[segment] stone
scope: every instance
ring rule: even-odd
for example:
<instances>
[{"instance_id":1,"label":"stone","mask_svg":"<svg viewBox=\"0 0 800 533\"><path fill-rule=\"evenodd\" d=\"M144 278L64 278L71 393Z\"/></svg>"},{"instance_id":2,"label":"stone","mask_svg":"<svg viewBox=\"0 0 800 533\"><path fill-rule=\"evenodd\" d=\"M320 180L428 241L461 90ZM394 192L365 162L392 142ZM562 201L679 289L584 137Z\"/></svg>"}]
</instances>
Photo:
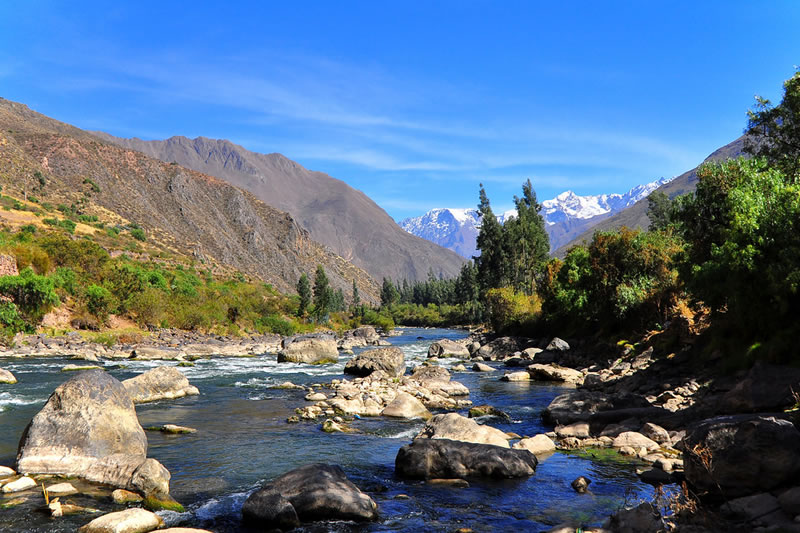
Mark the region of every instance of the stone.
<instances>
[{"instance_id":1,"label":"stone","mask_svg":"<svg viewBox=\"0 0 800 533\"><path fill-rule=\"evenodd\" d=\"M428 357L445 357L466 358L470 358L470 353L466 346L451 340L446 339L442 339L431 344L428 350Z\"/></svg>"},{"instance_id":2,"label":"stone","mask_svg":"<svg viewBox=\"0 0 800 533\"><path fill-rule=\"evenodd\" d=\"M523 438L512 446L513 449L524 449L536 455L542 455L549 454L555 451L556 447L554 442L546 435L540 434L533 437Z\"/></svg>"},{"instance_id":3,"label":"stone","mask_svg":"<svg viewBox=\"0 0 800 533\"><path fill-rule=\"evenodd\" d=\"M122 489L117 489L112 492L111 496L113 501L118 504L137 503L141 502L143 499L143 497L137 493Z\"/></svg>"},{"instance_id":4,"label":"stone","mask_svg":"<svg viewBox=\"0 0 800 533\"><path fill-rule=\"evenodd\" d=\"M12 476L16 474L15 470L9 467L4 466L0 466L0 477L7 477Z\"/></svg>"},{"instance_id":5,"label":"stone","mask_svg":"<svg viewBox=\"0 0 800 533\"><path fill-rule=\"evenodd\" d=\"M580 476L571 483L571 487L578 493L582 494L587 492L588 488L591 483L591 480L583 476Z\"/></svg>"},{"instance_id":6,"label":"stone","mask_svg":"<svg viewBox=\"0 0 800 533\"><path fill-rule=\"evenodd\" d=\"M451 377L446 368L435 365L431 365L429 366L418 366L412 369L411 377L416 380L421 382L434 381L450 381Z\"/></svg>"},{"instance_id":7,"label":"stone","mask_svg":"<svg viewBox=\"0 0 800 533\"><path fill-rule=\"evenodd\" d=\"M444 439L475 443L486 444L502 447L509 448L508 437L504 432L492 427L478 424L475 420L464 417L456 413L447 413L433 416L414 439ZM435 476L439 477L450 477L448 476Z\"/></svg>"},{"instance_id":8,"label":"stone","mask_svg":"<svg viewBox=\"0 0 800 533\"><path fill-rule=\"evenodd\" d=\"M101 367L96 365L81 365L69 364L61 368L61 372L76 372L80 371L97 369L101 369Z\"/></svg>"},{"instance_id":9,"label":"stone","mask_svg":"<svg viewBox=\"0 0 800 533\"><path fill-rule=\"evenodd\" d=\"M554 430L559 438L574 437L584 439L590 437L590 428L588 423L582 422L578 422L564 426L557 426Z\"/></svg>"},{"instance_id":10,"label":"stone","mask_svg":"<svg viewBox=\"0 0 800 533\"><path fill-rule=\"evenodd\" d=\"M478 372L492 372L496 370L492 367L488 365L481 363L476 362L472 367L472 370Z\"/></svg>"},{"instance_id":11,"label":"stone","mask_svg":"<svg viewBox=\"0 0 800 533\"><path fill-rule=\"evenodd\" d=\"M800 381L800 369L795 367L772 365L761 362L757 362L749 371L746 377L738 383L722 397L719 406L719 411L725 414L734 413L779 412L795 404L793 393L797 391Z\"/></svg>"},{"instance_id":12,"label":"stone","mask_svg":"<svg viewBox=\"0 0 800 533\"><path fill-rule=\"evenodd\" d=\"M653 409L645 399L638 395L621 393L613 395L605 394L600 392L581 390L574 390L558 396L554 398L542 414L543 420L550 425L567 424L579 421L588 421L599 413L613 411L629 413L635 409L641 410L647 408Z\"/></svg>"},{"instance_id":13,"label":"stone","mask_svg":"<svg viewBox=\"0 0 800 533\"><path fill-rule=\"evenodd\" d=\"M466 480L462 479L440 479L436 478L427 480L427 483L433 485L441 485L448 486L456 488L468 488L470 485Z\"/></svg>"},{"instance_id":14,"label":"stone","mask_svg":"<svg viewBox=\"0 0 800 533\"><path fill-rule=\"evenodd\" d=\"M382 416L411 419L415 418L430 419L432 415L421 401L407 393L399 391L393 400L385 407L381 413Z\"/></svg>"},{"instance_id":15,"label":"stone","mask_svg":"<svg viewBox=\"0 0 800 533\"><path fill-rule=\"evenodd\" d=\"M324 401L328 399L326 395L324 393L318 392L313 392L308 394L303 398L307 401L317 402L320 401Z\"/></svg>"},{"instance_id":16,"label":"stone","mask_svg":"<svg viewBox=\"0 0 800 533\"><path fill-rule=\"evenodd\" d=\"M0 368L0 384L16 384L17 380L13 373L7 370Z\"/></svg>"},{"instance_id":17,"label":"stone","mask_svg":"<svg viewBox=\"0 0 800 533\"><path fill-rule=\"evenodd\" d=\"M452 371L457 372L464 372L467 370L465 366L462 364L458 364L451 367L451 369Z\"/></svg>"},{"instance_id":18,"label":"stone","mask_svg":"<svg viewBox=\"0 0 800 533\"><path fill-rule=\"evenodd\" d=\"M559 366L554 364L534 364L528 366L527 369L533 379L571 383L581 383L583 380L583 373L577 370Z\"/></svg>"},{"instance_id":19,"label":"stone","mask_svg":"<svg viewBox=\"0 0 800 533\"><path fill-rule=\"evenodd\" d=\"M655 486L673 483L674 480L671 474L661 469L655 468L651 468L643 471L639 473L639 477L642 482Z\"/></svg>"},{"instance_id":20,"label":"stone","mask_svg":"<svg viewBox=\"0 0 800 533\"><path fill-rule=\"evenodd\" d=\"M500 337L482 346L472 354L481 357L487 357L492 360L502 359L526 347L529 340L517 337Z\"/></svg>"},{"instance_id":21,"label":"stone","mask_svg":"<svg viewBox=\"0 0 800 533\"><path fill-rule=\"evenodd\" d=\"M570 350L569 344L565 341L555 336L548 345L545 350L552 352L565 352Z\"/></svg>"},{"instance_id":22,"label":"stone","mask_svg":"<svg viewBox=\"0 0 800 533\"><path fill-rule=\"evenodd\" d=\"M138 508L131 508L126 510L110 513L102 516L95 519L78 529L78 533L146 533L154 530L164 525L163 520L159 516L152 512Z\"/></svg>"},{"instance_id":23,"label":"stone","mask_svg":"<svg viewBox=\"0 0 800 533\"><path fill-rule=\"evenodd\" d=\"M400 477L410 479L455 478L487 477L497 479L526 477L534 474L537 464L537 458L527 450L503 448L498 446L442 439L418 439L410 444L402 447L398 452L395 463L395 472Z\"/></svg>"},{"instance_id":24,"label":"stone","mask_svg":"<svg viewBox=\"0 0 800 533\"><path fill-rule=\"evenodd\" d=\"M338 362L338 350L336 341L333 337L326 335L306 335L286 338L282 343L282 349L278 354L277 362L289 362L311 364L319 364L334 363Z\"/></svg>"},{"instance_id":25,"label":"stone","mask_svg":"<svg viewBox=\"0 0 800 533\"><path fill-rule=\"evenodd\" d=\"M47 492L50 497L54 497L65 496L76 494L79 492L72 484L67 482L55 484L46 487Z\"/></svg>"},{"instance_id":26,"label":"stone","mask_svg":"<svg viewBox=\"0 0 800 533\"><path fill-rule=\"evenodd\" d=\"M246 524L266 529L271 528L290 529L299 526L301 522L324 520L343 520L370 521L378 518L378 505L350 481L339 466L324 464L313 464L304 466L286 473L260 488L248 497L242 508L243 517Z\"/></svg>"},{"instance_id":27,"label":"stone","mask_svg":"<svg viewBox=\"0 0 800 533\"><path fill-rule=\"evenodd\" d=\"M671 440L668 431L662 427L652 423L645 423L640 432L641 434L660 444L669 444Z\"/></svg>"},{"instance_id":28,"label":"stone","mask_svg":"<svg viewBox=\"0 0 800 533\"><path fill-rule=\"evenodd\" d=\"M159 428L161 432L169 434L187 434L196 433L197 431L196 429L172 424L167 424Z\"/></svg>"},{"instance_id":29,"label":"stone","mask_svg":"<svg viewBox=\"0 0 800 533\"><path fill-rule=\"evenodd\" d=\"M469 418L480 418L478 417L488 416L500 418L509 421L511 420L510 416L506 413L492 406L487 404L480 405L470 408L468 414Z\"/></svg>"},{"instance_id":30,"label":"stone","mask_svg":"<svg viewBox=\"0 0 800 533\"><path fill-rule=\"evenodd\" d=\"M800 433L791 422L773 416L747 415L723 416L705 420L690 428L683 442L685 475L688 482L698 491L722 492L728 499L772 490L789 482L794 482L800 472ZM708 458L711 462L712 472L707 470Z\"/></svg>"},{"instance_id":31,"label":"stone","mask_svg":"<svg viewBox=\"0 0 800 533\"><path fill-rule=\"evenodd\" d=\"M2 493L14 493L32 489L37 487L36 481L30 477L24 476L16 480L8 483L2 486Z\"/></svg>"},{"instance_id":32,"label":"stone","mask_svg":"<svg viewBox=\"0 0 800 533\"><path fill-rule=\"evenodd\" d=\"M743 519L749 521L765 517L766 515L780 511L781 507L777 498L769 493L760 493L730 500L721 506L720 510L725 514L738 519Z\"/></svg>"},{"instance_id":33,"label":"stone","mask_svg":"<svg viewBox=\"0 0 800 533\"><path fill-rule=\"evenodd\" d=\"M616 448L627 447L637 448L644 447L647 451L657 449L660 447L658 443L646 437L640 433L631 431L627 431L619 434L613 441L612 446Z\"/></svg>"},{"instance_id":34,"label":"stone","mask_svg":"<svg viewBox=\"0 0 800 533\"><path fill-rule=\"evenodd\" d=\"M793 487L779 494L778 498L778 502L782 510L790 516L796 516L800 515L800 487Z\"/></svg>"},{"instance_id":35,"label":"stone","mask_svg":"<svg viewBox=\"0 0 800 533\"><path fill-rule=\"evenodd\" d=\"M130 358L140 360L171 360L180 361L185 358L185 353L181 350L170 348L164 348L148 346L138 346L130 353Z\"/></svg>"},{"instance_id":36,"label":"stone","mask_svg":"<svg viewBox=\"0 0 800 533\"><path fill-rule=\"evenodd\" d=\"M667 530L657 509L649 502L645 502L632 509L623 509L611 516L605 527L616 533L638 533L663 531Z\"/></svg>"},{"instance_id":37,"label":"stone","mask_svg":"<svg viewBox=\"0 0 800 533\"><path fill-rule=\"evenodd\" d=\"M362 326L355 329L350 332L352 337L358 339L363 339L367 345L377 344L381 339L380 335L379 335L374 327L370 325L365 325L367 326Z\"/></svg>"},{"instance_id":38,"label":"stone","mask_svg":"<svg viewBox=\"0 0 800 533\"><path fill-rule=\"evenodd\" d=\"M200 390L189 384L188 380L182 372L175 367L167 366L159 366L135 377L123 381L122 383L135 404L145 403L167 399L175 399L190 395L198 395Z\"/></svg>"},{"instance_id":39,"label":"stone","mask_svg":"<svg viewBox=\"0 0 800 533\"><path fill-rule=\"evenodd\" d=\"M404 358L404 354L400 348L394 347L389 347L385 348L379 348L365 351L349 360L345 366L344 373L357 375L362 377L372 374L374 371L381 370L391 377L398 377L404 375L406 370L406 366Z\"/></svg>"},{"instance_id":40,"label":"stone","mask_svg":"<svg viewBox=\"0 0 800 533\"><path fill-rule=\"evenodd\" d=\"M170 474L155 459L146 459L147 439L136 415L133 403L125 387L118 380L101 370L92 370L79 373L55 389L45 405L33 418L24 432L20 441L17 458L17 470L24 473L52 474L77 477L122 488L140 490L144 487L155 488L168 493Z\"/></svg>"},{"instance_id":41,"label":"stone","mask_svg":"<svg viewBox=\"0 0 800 533\"><path fill-rule=\"evenodd\" d=\"M517 372L514 372L506 374L500 378L502 381L511 382L525 382L530 381L531 377L529 372L525 371L521 371Z\"/></svg>"}]
</instances>

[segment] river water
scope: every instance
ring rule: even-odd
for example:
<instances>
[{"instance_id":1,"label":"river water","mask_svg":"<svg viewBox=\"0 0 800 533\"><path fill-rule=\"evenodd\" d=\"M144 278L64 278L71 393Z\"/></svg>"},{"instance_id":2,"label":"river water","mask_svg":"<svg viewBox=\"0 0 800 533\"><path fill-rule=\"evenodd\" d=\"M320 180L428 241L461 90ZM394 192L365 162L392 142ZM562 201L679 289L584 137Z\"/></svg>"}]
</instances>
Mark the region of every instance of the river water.
<instances>
[{"instance_id":1,"label":"river water","mask_svg":"<svg viewBox=\"0 0 800 533\"><path fill-rule=\"evenodd\" d=\"M316 462L338 463L358 486L373 497L380 507L381 520L365 526L344 522L309 525L301 531L347 531L450 532L466 527L477 531L543 531L566 520L585 525L598 525L620 506L651 497L653 491L635 475L636 462L621 460L594 460L582 455L558 452L540 462L536 474L528 479L508 481L470 481L470 488L450 488L394 478L394 460L398 449L409 442L424 423L367 417L353 422L354 434L326 434L320 430L320 421L289 424L285 421L304 402L305 391L272 388L287 380L304 386L341 378L346 356L338 364L318 366L276 362L274 354L248 358L215 358L196 361L196 366L180 369L202 393L198 396L140 405L135 408L142 426L177 424L198 429L195 434L175 435L147 432L149 444L148 456L156 458L172 472L171 494L187 508L184 514L161 512L168 524L206 528L219 533L241 531L240 508L247 495L264 482L300 465ZM0 359L0 367L13 371L20 383L0 386L0 465L13 466L20 433L58 385L70 377L59 370L71 361L56 358L38 359ZM529 437L552 429L541 424L540 413L564 388L545 383L510 383L498 381L499 373L454 373L452 378L468 386L473 405L488 403L510 414L511 422L486 421L495 427ZM86 515L52 519L40 510L43 501L39 492L17 507L0 508L0 531L72 531L90 519ZM409 367L423 362L431 342L440 338L463 339L463 331L407 328L390 341L404 351ZM123 361L106 363L106 369L121 381L158 365L176 363ZM77 504L107 510L116 509L107 499L80 495L67 498ZM576 494L569 483L582 474L592 480L589 494ZM13 496L0 496L0 505L9 503ZM439 363L449 367L455 361L443 360Z\"/></svg>"}]
</instances>

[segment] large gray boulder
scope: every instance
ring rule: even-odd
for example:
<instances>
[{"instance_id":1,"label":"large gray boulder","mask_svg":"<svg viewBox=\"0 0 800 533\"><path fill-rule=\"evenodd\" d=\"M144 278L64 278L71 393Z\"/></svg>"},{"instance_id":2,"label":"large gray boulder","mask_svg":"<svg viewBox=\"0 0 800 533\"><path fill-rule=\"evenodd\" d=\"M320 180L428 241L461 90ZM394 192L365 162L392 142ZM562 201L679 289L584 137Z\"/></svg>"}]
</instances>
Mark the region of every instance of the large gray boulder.
<instances>
[{"instance_id":1,"label":"large gray boulder","mask_svg":"<svg viewBox=\"0 0 800 533\"><path fill-rule=\"evenodd\" d=\"M457 342L447 339L441 339L431 344L428 350L428 357L452 357L469 359L470 353L466 346Z\"/></svg>"},{"instance_id":2,"label":"large gray boulder","mask_svg":"<svg viewBox=\"0 0 800 533\"><path fill-rule=\"evenodd\" d=\"M622 393L611 395L593 391L575 390L555 397L541 415L546 423L554 425L566 425L581 421L588 421L600 413L616 411L620 413L621 419L630 417L633 410L643 410L651 407L647 400L639 395L627 394Z\"/></svg>"},{"instance_id":3,"label":"large gray boulder","mask_svg":"<svg viewBox=\"0 0 800 533\"><path fill-rule=\"evenodd\" d=\"M444 439L492 445L500 447L509 448L508 437L505 433L495 428L477 423L474 419L468 418L455 413L447 413L433 416L414 439Z\"/></svg>"},{"instance_id":4,"label":"large gray boulder","mask_svg":"<svg viewBox=\"0 0 800 533\"><path fill-rule=\"evenodd\" d=\"M0 383L7 384L13 384L17 383L17 379L10 371L0 368Z\"/></svg>"},{"instance_id":5,"label":"large gray boulder","mask_svg":"<svg viewBox=\"0 0 800 533\"><path fill-rule=\"evenodd\" d=\"M533 379L545 381L550 381L570 383L582 383L584 377L582 372L574 369L564 367L554 364L535 364L528 365L527 370Z\"/></svg>"},{"instance_id":6,"label":"large gray boulder","mask_svg":"<svg viewBox=\"0 0 800 533\"><path fill-rule=\"evenodd\" d=\"M429 419L432 415L421 401L413 396L405 392L399 391L393 400L385 407L381 413L382 416L411 419L418 418Z\"/></svg>"},{"instance_id":7,"label":"large gray boulder","mask_svg":"<svg viewBox=\"0 0 800 533\"><path fill-rule=\"evenodd\" d=\"M496 360L501 359L521 351L527 347L530 341L529 339L518 337L500 337L493 340L487 344L480 347L474 355L487 359Z\"/></svg>"},{"instance_id":8,"label":"large gray boulder","mask_svg":"<svg viewBox=\"0 0 800 533\"><path fill-rule=\"evenodd\" d=\"M175 399L190 395L199 395L199 390L191 385L183 373L175 367L167 366L160 366L145 372L133 378L127 379L122 382L134 404L146 403L166 399Z\"/></svg>"},{"instance_id":9,"label":"large gray boulder","mask_svg":"<svg viewBox=\"0 0 800 533\"><path fill-rule=\"evenodd\" d=\"M322 520L344 520L367 521L378 519L377 504L348 479L340 466L323 464L314 464L304 466L286 473L260 488L248 497L243 506L242 512L245 523L265 530L270 528L289 529L299 526L301 522L308 522Z\"/></svg>"},{"instance_id":10,"label":"large gray boulder","mask_svg":"<svg viewBox=\"0 0 800 533\"><path fill-rule=\"evenodd\" d=\"M336 341L332 336L326 335L308 335L287 338L282 341L282 349L278 355L278 362L288 362L312 364L317 364L334 363L338 361L338 350Z\"/></svg>"},{"instance_id":11,"label":"large gray boulder","mask_svg":"<svg viewBox=\"0 0 800 533\"><path fill-rule=\"evenodd\" d=\"M722 397L718 408L719 412L727 414L741 413L778 412L792 406L796 401L794 394L797 390L800 383L800 369L792 367L773 365L757 362L750 370L747 375Z\"/></svg>"},{"instance_id":12,"label":"large gray boulder","mask_svg":"<svg viewBox=\"0 0 800 533\"><path fill-rule=\"evenodd\" d=\"M163 519L157 515L144 509L138 508L132 508L106 514L95 519L78 529L78 533L145 533L156 529L164 525Z\"/></svg>"},{"instance_id":13,"label":"large gray boulder","mask_svg":"<svg viewBox=\"0 0 800 533\"><path fill-rule=\"evenodd\" d=\"M136 415L133 403L125 387L117 380L102 370L90 370L78 374L55 389L45 405L33 418L24 431L19 444L16 467L21 474L52 474L78 477L91 481L160 496L168 495L170 474L162 465L153 459L146 459L147 439Z\"/></svg>"},{"instance_id":14,"label":"large gray boulder","mask_svg":"<svg viewBox=\"0 0 800 533\"><path fill-rule=\"evenodd\" d=\"M504 478L513 478L526 477L534 474L537 464L537 458L527 450L502 448L497 446L441 439L419 439L401 448L396 456L395 471L398 476L411 479L457 478L463 479L473 477Z\"/></svg>"},{"instance_id":15,"label":"large gray boulder","mask_svg":"<svg viewBox=\"0 0 800 533\"><path fill-rule=\"evenodd\" d=\"M687 481L699 491L715 493L721 490L724 497L731 498L769 491L795 479L800 472L800 433L791 422L771 416L757 415L739 415L718 417L706 420L690 429L683 441L685 474Z\"/></svg>"},{"instance_id":16,"label":"large gray boulder","mask_svg":"<svg viewBox=\"0 0 800 533\"><path fill-rule=\"evenodd\" d=\"M372 326L368 325L366 326L362 326L353 330L352 331L352 337L358 339L362 339L368 345L374 345L378 343L381 339L375 328Z\"/></svg>"},{"instance_id":17,"label":"large gray boulder","mask_svg":"<svg viewBox=\"0 0 800 533\"><path fill-rule=\"evenodd\" d=\"M380 370L384 371L389 377L397 377L401 376L405 373L406 367L403 351L396 347L387 347L385 348L378 348L365 351L349 360L345 366L344 371L346 373L363 377L369 375L375 371Z\"/></svg>"}]
</instances>

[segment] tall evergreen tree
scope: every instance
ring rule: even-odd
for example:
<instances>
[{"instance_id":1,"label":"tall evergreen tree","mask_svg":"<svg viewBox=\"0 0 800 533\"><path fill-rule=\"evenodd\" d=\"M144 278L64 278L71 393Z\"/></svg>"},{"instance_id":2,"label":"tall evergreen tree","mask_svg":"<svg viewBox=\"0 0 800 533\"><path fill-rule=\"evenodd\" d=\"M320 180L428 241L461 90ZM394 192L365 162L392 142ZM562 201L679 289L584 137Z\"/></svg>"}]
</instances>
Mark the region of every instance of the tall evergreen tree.
<instances>
[{"instance_id":1,"label":"tall evergreen tree","mask_svg":"<svg viewBox=\"0 0 800 533\"><path fill-rule=\"evenodd\" d=\"M359 291L356 282L354 278L352 286L352 308L356 309L360 306L361 302Z\"/></svg>"},{"instance_id":2,"label":"tall evergreen tree","mask_svg":"<svg viewBox=\"0 0 800 533\"><path fill-rule=\"evenodd\" d=\"M303 273L299 279L296 287L300 299L298 308L297 315L301 317L306 313L311 302L312 295L310 282L306 273Z\"/></svg>"},{"instance_id":3,"label":"tall evergreen tree","mask_svg":"<svg viewBox=\"0 0 800 533\"><path fill-rule=\"evenodd\" d=\"M388 278L384 277L383 279L381 293L381 302L382 306L389 306L396 302L398 297L398 293L394 283Z\"/></svg>"},{"instance_id":4,"label":"tall evergreen tree","mask_svg":"<svg viewBox=\"0 0 800 533\"><path fill-rule=\"evenodd\" d=\"M319 320L324 320L328 315L330 311L332 301L332 291L329 285L329 281L322 265L318 265L315 275L313 291L314 315Z\"/></svg>"},{"instance_id":5,"label":"tall evergreen tree","mask_svg":"<svg viewBox=\"0 0 800 533\"><path fill-rule=\"evenodd\" d=\"M530 294L534 291L536 278L549 258L549 237L546 231L544 220L540 213L541 209L529 178L522 186L523 197L514 197L517 215L505 223L503 230L503 241L505 252L507 279L517 290Z\"/></svg>"},{"instance_id":6,"label":"tall evergreen tree","mask_svg":"<svg viewBox=\"0 0 800 533\"><path fill-rule=\"evenodd\" d=\"M480 251L480 255L474 257L477 270L478 285L482 291L503 286L505 279L503 235L503 228L492 211L488 197L481 182L480 187L478 210L481 217L481 224L475 247Z\"/></svg>"}]
</instances>

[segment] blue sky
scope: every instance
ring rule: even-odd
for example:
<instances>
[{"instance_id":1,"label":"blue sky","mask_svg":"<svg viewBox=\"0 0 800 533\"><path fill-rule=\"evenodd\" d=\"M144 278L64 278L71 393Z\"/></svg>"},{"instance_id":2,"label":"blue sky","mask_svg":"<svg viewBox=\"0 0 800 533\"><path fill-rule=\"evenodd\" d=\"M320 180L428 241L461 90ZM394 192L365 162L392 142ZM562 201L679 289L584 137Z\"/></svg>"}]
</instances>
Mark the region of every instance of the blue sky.
<instances>
[{"instance_id":1,"label":"blue sky","mask_svg":"<svg viewBox=\"0 0 800 533\"><path fill-rule=\"evenodd\" d=\"M482 181L497 211L510 207L524 180L530 177L541 201L570 188L580 194L623 192L635 185L688 170L714 150L741 135L755 93L779 101L782 83L800 62L800 2L705 1L701 2L485 2L481 1L401 2L99 2L29 1L0 3L0 96L25 103L37 111L86 129L100 129L119 136L157 139L178 135L226 138L257 152L280 152L311 169L324 171L367 193L395 219L416 215L434 207L471 207L477 203L478 183Z\"/></svg>"}]
</instances>

